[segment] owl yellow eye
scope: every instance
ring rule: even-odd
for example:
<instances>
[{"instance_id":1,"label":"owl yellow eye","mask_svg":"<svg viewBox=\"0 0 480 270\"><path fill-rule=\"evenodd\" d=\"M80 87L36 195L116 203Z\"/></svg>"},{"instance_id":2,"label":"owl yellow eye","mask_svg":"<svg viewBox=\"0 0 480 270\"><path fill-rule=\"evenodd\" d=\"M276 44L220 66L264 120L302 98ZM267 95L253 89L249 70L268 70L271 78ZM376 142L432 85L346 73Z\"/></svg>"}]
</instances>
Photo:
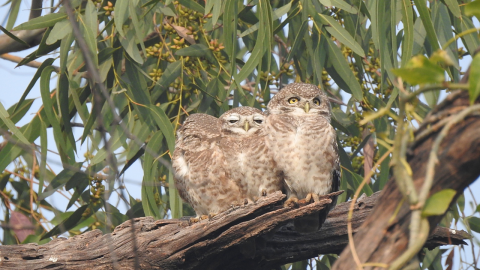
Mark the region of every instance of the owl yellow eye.
<instances>
[{"instance_id":1,"label":"owl yellow eye","mask_svg":"<svg viewBox=\"0 0 480 270\"><path fill-rule=\"evenodd\" d=\"M314 104L316 105L320 105L320 100L317 98L316 97L313 101Z\"/></svg>"},{"instance_id":2,"label":"owl yellow eye","mask_svg":"<svg viewBox=\"0 0 480 270\"><path fill-rule=\"evenodd\" d=\"M299 99L295 97L291 97L293 98L288 99L288 101L290 104L294 104L298 102L299 100Z\"/></svg>"}]
</instances>

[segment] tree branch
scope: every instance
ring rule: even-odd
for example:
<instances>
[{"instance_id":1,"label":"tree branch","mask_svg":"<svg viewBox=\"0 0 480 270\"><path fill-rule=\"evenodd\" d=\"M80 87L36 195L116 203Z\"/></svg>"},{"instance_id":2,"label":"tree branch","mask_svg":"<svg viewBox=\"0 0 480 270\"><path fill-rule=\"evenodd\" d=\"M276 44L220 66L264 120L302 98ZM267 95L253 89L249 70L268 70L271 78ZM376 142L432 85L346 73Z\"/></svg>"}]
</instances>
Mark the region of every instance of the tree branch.
<instances>
[{"instance_id":1,"label":"tree branch","mask_svg":"<svg viewBox=\"0 0 480 270\"><path fill-rule=\"evenodd\" d=\"M15 52L24 50L39 44L46 29L38 29L34 30L28 30L12 31L11 33L18 37L20 39L26 42L29 46L23 44L18 42L6 35L0 35L0 55L7 53Z\"/></svg>"},{"instance_id":2,"label":"tree branch","mask_svg":"<svg viewBox=\"0 0 480 270\"><path fill-rule=\"evenodd\" d=\"M37 17L41 16L42 10L43 1L41 0L32 0L30 13L29 17L29 21L30 20L34 18L38 18Z\"/></svg>"},{"instance_id":3,"label":"tree branch","mask_svg":"<svg viewBox=\"0 0 480 270\"><path fill-rule=\"evenodd\" d=\"M283 208L282 202L286 195L277 192L259 200L254 204L233 208L218 215L209 220L205 220L190 226L186 218L177 220L155 220L150 217L134 219L134 228L136 232L140 265L142 269L264 269L275 267L285 263L329 253L339 253L348 243L346 219L349 203L341 203L331 211L326 222L318 233L310 234L300 234L295 231L291 221L302 216L321 211L331 201L328 196L319 202L296 208ZM132 269L134 262L131 250L131 221L119 225L110 235L104 235L98 230L88 232L68 239L58 238L44 245L31 244L11 246L0 246L0 265L2 269L112 269L111 247L115 252L120 269ZM438 228L427 243L428 248L448 244L465 244L464 240L470 236L464 231L455 231L445 228ZM358 228L369 214L378 198L379 192L369 197L360 198L356 205L352 222L354 228ZM240 246L250 244L257 248L252 257L244 256Z\"/></svg>"},{"instance_id":4,"label":"tree branch","mask_svg":"<svg viewBox=\"0 0 480 270\"><path fill-rule=\"evenodd\" d=\"M354 245L361 262L390 264L408 248L409 228L411 216L410 208L400 192L395 182L392 178L384 188L380 200L388 203L378 204L354 238ZM435 167L435 174L432 187L429 196L443 189L454 189L457 193L451 204L455 203L457 197L461 195L464 189L479 177L480 173L480 121L480 116L477 114L466 118L451 129L438 148L438 161ZM407 152L407 160L413 172L414 185L417 192L421 188L425 179L427 164L433 144L442 127L431 129L441 122L448 117L470 106L467 91L456 91L451 94L427 116L415 135L423 134L411 144ZM351 248L347 248L342 253L332 269L357 269L352 257ZM433 216L428 219L430 227L430 236L443 215L439 216ZM381 269L377 266L369 266L364 269ZM466 81L467 75L462 81Z\"/></svg>"}]
</instances>

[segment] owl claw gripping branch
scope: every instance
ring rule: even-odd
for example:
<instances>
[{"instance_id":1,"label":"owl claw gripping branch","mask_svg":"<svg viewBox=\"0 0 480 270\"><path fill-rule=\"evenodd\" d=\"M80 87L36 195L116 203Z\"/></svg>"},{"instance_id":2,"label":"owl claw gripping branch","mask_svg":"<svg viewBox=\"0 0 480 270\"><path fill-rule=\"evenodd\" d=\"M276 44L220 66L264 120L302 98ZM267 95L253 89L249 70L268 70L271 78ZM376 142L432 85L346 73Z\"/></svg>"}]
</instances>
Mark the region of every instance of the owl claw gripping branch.
<instances>
[{"instance_id":1,"label":"owl claw gripping branch","mask_svg":"<svg viewBox=\"0 0 480 270\"><path fill-rule=\"evenodd\" d=\"M324 92L314 85L302 83L294 83L286 86L270 101L265 112L247 106L235 108L226 112L219 118L204 114L193 114L186 119L177 134L176 147L172 160L172 164L175 172L175 182L181 197L193 207L197 215L196 220L201 220L202 215L211 215L227 210L233 203L245 200L249 203L254 202L259 198L280 190L288 195L284 204L287 208L319 201L322 196L339 190L340 170L335 131L331 125L331 110L328 98ZM294 224L297 231L306 233L317 231L324 222L329 211L336 204L336 196L331 203L324 211L297 219Z\"/></svg>"}]
</instances>

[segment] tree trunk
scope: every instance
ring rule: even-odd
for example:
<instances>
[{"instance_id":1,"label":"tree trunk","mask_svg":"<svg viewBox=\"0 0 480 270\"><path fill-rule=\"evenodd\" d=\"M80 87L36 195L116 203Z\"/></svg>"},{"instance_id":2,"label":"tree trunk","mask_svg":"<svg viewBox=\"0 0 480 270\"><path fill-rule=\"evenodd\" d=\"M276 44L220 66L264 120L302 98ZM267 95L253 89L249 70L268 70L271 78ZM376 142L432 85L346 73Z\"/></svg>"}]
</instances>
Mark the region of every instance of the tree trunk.
<instances>
[{"instance_id":1,"label":"tree trunk","mask_svg":"<svg viewBox=\"0 0 480 270\"><path fill-rule=\"evenodd\" d=\"M389 264L405 251L408 245L411 212L408 204L398 189L395 181L391 179L384 188L379 200L387 203L377 204L368 218L358 231L354 238L355 248L362 263L371 262ZM444 189L453 189L457 192L453 204L462 193L464 189L479 177L480 173L480 117L476 113L453 127L441 143L438 153L438 161L435 171L434 181L430 195ZM415 188L419 191L425 177L426 167L432 144L442 127L439 121L464 109L470 105L467 91L456 91L451 94L428 115L420 127L415 133L416 137L426 131L431 131L428 136L418 139L409 147L407 160L412 169ZM339 270L346 269L357 269L353 258L351 249L347 247L341 254L340 259L335 262L333 269ZM443 216L431 216L429 220L431 234ZM392 223L390 220L399 204L402 204ZM363 269L381 269L383 268L370 266Z\"/></svg>"}]
</instances>

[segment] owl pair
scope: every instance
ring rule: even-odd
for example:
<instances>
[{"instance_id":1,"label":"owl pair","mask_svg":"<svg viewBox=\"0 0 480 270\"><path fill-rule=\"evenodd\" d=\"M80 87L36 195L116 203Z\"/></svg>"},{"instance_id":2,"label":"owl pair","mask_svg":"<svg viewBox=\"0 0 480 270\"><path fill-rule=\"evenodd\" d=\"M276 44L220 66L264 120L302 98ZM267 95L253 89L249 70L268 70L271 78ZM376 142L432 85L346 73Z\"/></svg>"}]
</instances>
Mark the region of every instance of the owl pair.
<instances>
[{"instance_id":1,"label":"owl pair","mask_svg":"<svg viewBox=\"0 0 480 270\"><path fill-rule=\"evenodd\" d=\"M284 203L288 206L296 203L300 198L306 201L318 201L319 197L338 190L340 175L335 131L330 124L331 116L329 98L315 85L300 83L294 83L286 86L270 101L265 112L249 107L239 107L226 112L219 119L205 114L193 114L187 118L177 134L176 147L172 161L176 179L176 185L181 197L193 207L198 218L223 211L240 202L253 202L259 197L281 190L287 193L288 200ZM330 209L326 209L323 213L305 217L294 223L298 231L306 232L318 230Z\"/></svg>"}]
</instances>

